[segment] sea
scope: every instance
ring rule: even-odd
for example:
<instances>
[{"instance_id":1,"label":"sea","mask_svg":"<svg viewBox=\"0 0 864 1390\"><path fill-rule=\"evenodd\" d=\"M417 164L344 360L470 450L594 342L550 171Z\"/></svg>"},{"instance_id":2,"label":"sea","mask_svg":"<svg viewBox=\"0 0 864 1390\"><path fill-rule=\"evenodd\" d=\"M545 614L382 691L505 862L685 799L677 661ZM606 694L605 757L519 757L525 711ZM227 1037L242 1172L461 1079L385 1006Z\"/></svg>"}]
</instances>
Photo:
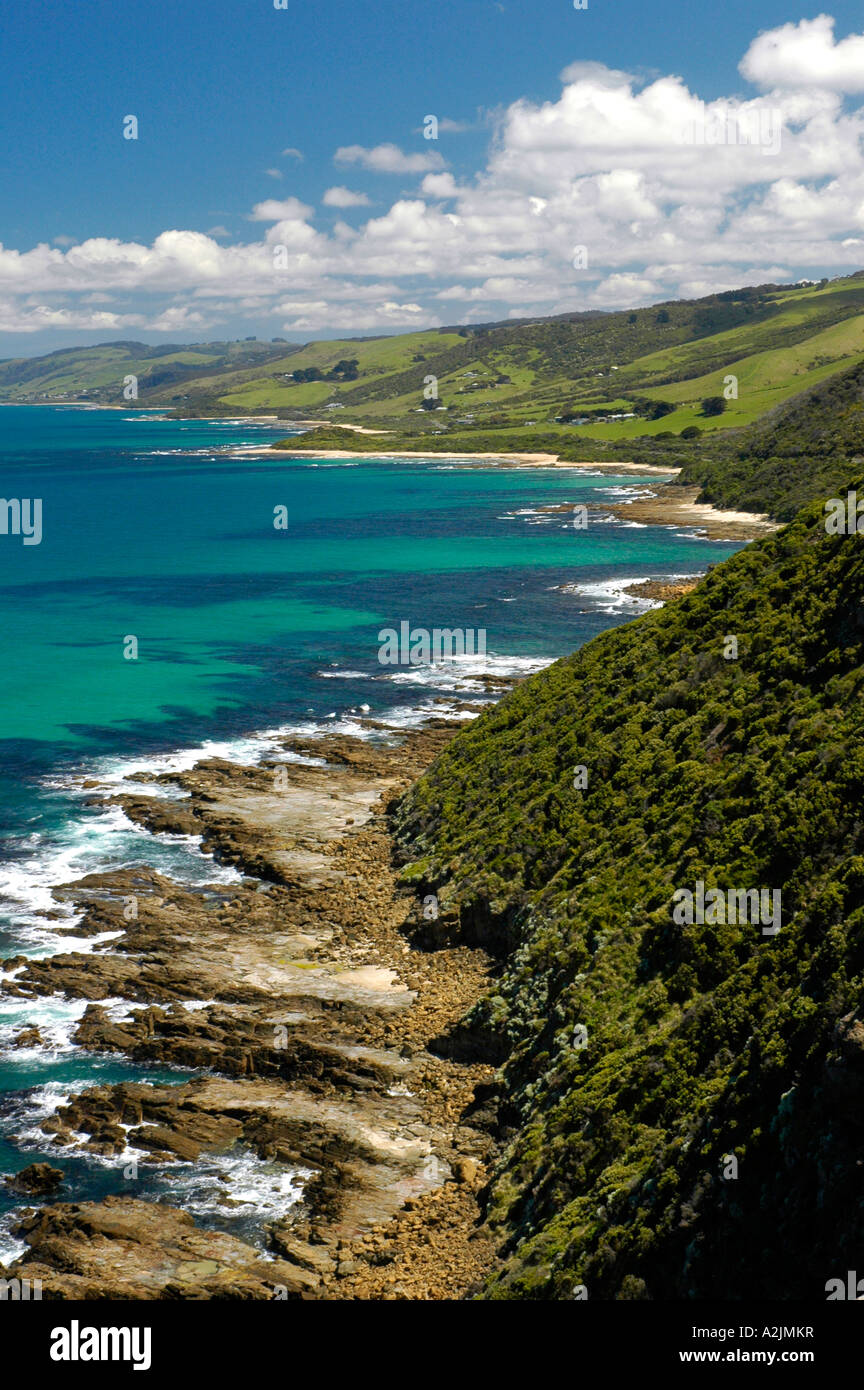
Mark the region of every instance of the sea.
<instances>
[{"instance_id":1,"label":"sea","mask_svg":"<svg viewBox=\"0 0 864 1390\"><path fill-rule=\"evenodd\" d=\"M366 455L335 460L267 455L266 447L289 432L285 424L245 419L173 420L158 411L3 405L0 409L0 492L2 499L41 504L41 536L0 532L0 957L98 949L100 938L74 936L75 911L52 898L52 888L93 872L146 863L187 884L235 881L239 875L205 855L195 837L152 834L127 820L121 809L88 807L82 778L120 783L133 771L185 768L213 754L248 763L272 755L284 735L336 731L368 737L365 717L406 729L434 716L465 718L458 704L494 699L480 676L526 676L653 605L624 592L634 580L696 575L740 548L685 527L646 525L603 511L656 481L574 467L506 466L448 458L397 460ZM182 1205L202 1223L262 1244L264 1226L296 1202L302 1179L244 1152L130 1173L130 1156L73 1155L53 1149L38 1124L85 1086L133 1079L177 1083L194 1074L87 1052L71 1040L86 1003L57 996L33 1002L0 995L0 1264L25 1249L12 1227L23 1199L4 1187L2 1177L42 1160L64 1170L63 1200L85 1200L119 1192ZM406 622L414 629L485 632L485 654L440 664L382 665L380 633ZM43 1044L15 1048L16 1033L37 1025ZM576 508L597 505L582 528ZM131 1006L118 999L110 1005L120 1019ZM237 1206L223 1206L226 1183Z\"/></svg>"}]
</instances>

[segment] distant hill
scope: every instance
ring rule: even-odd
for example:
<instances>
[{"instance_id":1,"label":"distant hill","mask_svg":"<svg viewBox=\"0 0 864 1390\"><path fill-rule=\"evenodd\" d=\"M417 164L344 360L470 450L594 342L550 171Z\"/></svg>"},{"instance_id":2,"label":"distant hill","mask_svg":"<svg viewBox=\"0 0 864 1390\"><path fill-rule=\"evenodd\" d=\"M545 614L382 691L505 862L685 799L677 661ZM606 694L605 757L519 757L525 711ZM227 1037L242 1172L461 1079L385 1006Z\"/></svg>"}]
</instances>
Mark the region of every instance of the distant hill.
<instances>
[{"instance_id":1,"label":"distant hill","mask_svg":"<svg viewBox=\"0 0 864 1390\"><path fill-rule=\"evenodd\" d=\"M689 426L705 432L748 424L780 402L864 358L864 273L812 286L762 285L691 300L611 313L572 313L549 318L457 327L384 337L292 344L250 341L151 348L126 341L0 363L0 401L84 400L122 405L125 376L137 377L138 403L195 415L274 413L283 418L339 419L394 430L512 430L538 426L566 439L594 438L625 446L635 438L676 435ZM703 414L702 400L722 393L728 375L737 377L737 391L719 417ZM436 391L443 410L423 410L424 386Z\"/></svg>"},{"instance_id":2,"label":"distant hill","mask_svg":"<svg viewBox=\"0 0 864 1390\"><path fill-rule=\"evenodd\" d=\"M157 407L186 416L272 414L288 422L309 419L327 422L331 431L304 442L310 447L349 447L359 452L392 449L555 453L565 460L633 460L683 468L679 481L700 484L705 500L788 519L807 501L830 494L864 450L864 271L815 286L766 285L636 310L582 313L396 335L296 344L250 340L155 347L123 341L0 363L0 401L124 403L124 385L133 377L137 392L129 405ZM337 429L348 422L386 433L365 436Z\"/></svg>"},{"instance_id":3,"label":"distant hill","mask_svg":"<svg viewBox=\"0 0 864 1390\"><path fill-rule=\"evenodd\" d=\"M178 395L185 383L206 371L215 381L225 381L229 386L236 373L258 369L274 360L285 360L295 348L288 344L268 344L252 340L153 347L132 341L118 341L95 346L62 349L41 357L12 359L0 363L0 401L9 402L89 401L100 404L123 404L125 380L128 376L136 376L139 396L128 404L163 404L164 398ZM213 413L228 413L217 408Z\"/></svg>"},{"instance_id":4,"label":"distant hill","mask_svg":"<svg viewBox=\"0 0 864 1390\"><path fill-rule=\"evenodd\" d=\"M864 1221L860 1192L864 1059L864 580L860 537L826 537L821 506L803 511L793 524L715 568L690 595L609 632L524 683L461 731L395 812L406 887L438 899L440 916L431 924L416 912L416 932L428 947L443 938L483 944L500 958L500 974L488 996L455 1032L437 1040L436 1049L502 1064L498 1082L478 1099L476 1122L491 1124L505 1148L489 1189L487 1216L506 1262L485 1292L491 1298L573 1298L583 1285L590 1299L824 1299L826 1282L860 1266ZM711 889L780 891L780 932L765 935L759 922L675 923L672 897L701 881ZM727 659L729 634L738 636L738 658ZM579 767L587 771L587 787L573 787Z\"/></svg>"}]
</instances>

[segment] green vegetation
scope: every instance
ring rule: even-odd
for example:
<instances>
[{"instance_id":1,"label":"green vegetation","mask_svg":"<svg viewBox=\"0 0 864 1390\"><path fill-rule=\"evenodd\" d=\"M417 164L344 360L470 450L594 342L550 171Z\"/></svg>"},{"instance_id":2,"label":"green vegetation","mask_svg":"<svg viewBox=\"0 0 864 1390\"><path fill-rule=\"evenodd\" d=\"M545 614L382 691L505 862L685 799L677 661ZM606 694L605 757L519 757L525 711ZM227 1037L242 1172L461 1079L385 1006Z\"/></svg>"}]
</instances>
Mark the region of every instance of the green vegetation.
<instances>
[{"instance_id":1,"label":"green vegetation","mask_svg":"<svg viewBox=\"0 0 864 1390\"><path fill-rule=\"evenodd\" d=\"M796 398L746 431L737 431L724 438L714 435L711 448L685 464L679 481L702 484L702 497L721 506L768 513L782 520L790 519L804 503L817 499L825 500L845 485L846 477L864 462L864 362L834 377Z\"/></svg>"},{"instance_id":2,"label":"green vegetation","mask_svg":"<svg viewBox=\"0 0 864 1390\"><path fill-rule=\"evenodd\" d=\"M81 400L122 404L124 375L138 376L139 403L194 415L277 413L282 418L332 418L328 412L339 408L351 422L398 431L559 429L575 442L588 436L630 449L632 441L697 427L714 432L747 425L784 400L864 358L864 275L858 273L818 287L763 285L631 311L572 313L549 318L447 328L386 337L347 339L290 346L279 340L148 348L136 343L117 343L0 363L0 401ZM430 410L422 398L426 377L434 377L444 410ZM701 402L722 394L726 403L723 416L705 416ZM730 373L738 380L738 395L726 399L725 382Z\"/></svg>"},{"instance_id":3,"label":"green vegetation","mask_svg":"<svg viewBox=\"0 0 864 1390\"><path fill-rule=\"evenodd\" d=\"M274 414L287 421L316 418L323 426L308 436L287 441L292 450L339 448L359 452L549 453L571 462L637 462L682 469L679 481L702 486L702 500L790 519L805 502L830 495L864 452L864 271L818 286L760 286L640 310L570 314L550 318L288 346L281 339L154 348L123 342L0 363L0 401L67 400L122 404L125 378L137 377L139 406L155 406L184 415ZM337 417L381 432L365 436L336 426ZM437 398L422 396L427 377L435 379Z\"/></svg>"},{"instance_id":4,"label":"green vegetation","mask_svg":"<svg viewBox=\"0 0 864 1390\"><path fill-rule=\"evenodd\" d=\"M412 344L425 335L423 350L372 369L363 358L371 343L353 350L360 357L358 380L318 398L318 406L339 404L352 422L398 430L451 428L462 433L474 430L563 427L574 441L588 436L629 447L633 440L697 426L711 432L746 425L783 401L854 361L864 361L864 276L850 276L821 288L762 286L638 311L564 315L554 319L466 328L455 334L410 335ZM229 397L236 408L251 400L259 407L273 399L273 383L259 379ZM705 417L701 402L724 391L729 374L738 379L738 396L726 400L723 417ZM445 411L430 413L424 425L420 394L425 376L434 375ZM579 425L564 423L568 417L588 421Z\"/></svg>"},{"instance_id":5,"label":"green vegetation","mask_svg":"<svg viewBox=\"0 0 864 1390\"><path fill-rule=\"evenodd\" d=\"M195 344L187 348L170 345L152 348L140 343L123 341L86 348L65 349L40 357L0 361L0 400L7 402L87 401L100 404L124 404L124 380L129 375L137 377L139 397L129 404L156 405L185 403L188 413L195 414L191 385L205 374L226 381L250 371L258 372L262 362L274 362L297 350L289 346L248 340L224 343ZM231 414L228 407L214 399L207 413L217 415Z\"/></svg>"},{"instance_id":6,"label":"green vegetation","mask_svg":"<svg viewBox=\"0 0 864 1390\"><path fill-rule=\"evenodd\" d=\"M558 456L562 461L612 463L627 460L673 469L694 461L696 454L693 445L672 434L666 439L650 436L628 444L626 448L584 436L575 439L563 429L544 425L542 430L503 429L426 432L422 431L361 434L340 426L326 425L277 441L272 447L299 453L338 450L375 455L404 451L430 454L483 453L546 453Z\"/></svg>"},{"instance_id":7,"label":"green vegetation","mask_svg":"<svg viewBox=\"0 0 864 1390\"><path fill-rule=\"evenodd\" d=\"M505 1268L485 1292L491 1298L567 1298L582 1284L591 1298L823 1298L826 1280L860 1266L864 1219L860 1198L861 1113L864 1100L864 853L860 809L864 801L864 556L860 537L827 537L821 507L813 506L788 527L715 568L690 595L601 637L522 684L462 732L398 806L394 821L405 859L404 881L420 894L437 893L441 911L435 931L493 949L502 963L496 988L439 1047L474 1051L502 1064L493 1099L506 1148L489 1190L488 1215L505 1254ZM758 924L675 926L670 912L674 890L708 886L782 890L782 929L764 936ZM739 638L738 660L724 659L727 635ZM587 768L586 790L574 790L574 769ZM433 930L417 913L418 934Z\"/></svg>"}]
</instances>

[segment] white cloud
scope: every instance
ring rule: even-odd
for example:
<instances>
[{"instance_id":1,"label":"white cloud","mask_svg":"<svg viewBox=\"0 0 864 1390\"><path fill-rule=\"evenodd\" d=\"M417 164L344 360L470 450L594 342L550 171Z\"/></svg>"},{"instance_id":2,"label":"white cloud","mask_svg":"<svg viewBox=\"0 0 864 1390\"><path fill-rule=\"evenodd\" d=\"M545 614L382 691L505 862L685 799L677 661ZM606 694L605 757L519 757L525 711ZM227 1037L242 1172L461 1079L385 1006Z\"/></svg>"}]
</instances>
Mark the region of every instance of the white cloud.
<instances>
[{"instance_id":1,"label":"white cloud","mask_svg":"<svg viewBox=\"0 0 864 1390\"><path fill-rule=\"evenodd\" d=\"M323 329L345 332L363 332L379 329L389 330L438 327L442 323L437 317L431 316L419 304L390 301L368 306L348 306L330 303L327 299L296 303L293 307L296 317L289 318L282 325L283 331L304 332L317 332ZM291 306L286 306L286 311L291 312Z\"/></svg>"},{"instance_id":2,"label":"white cloud","mask_svg":"<svg viewBox=\"0 0 864 1390\"><path fill-rule=\"evenodd\" d=\"M257 221L269 221L273 222L287 220L305 221L311 216L313 209L293 196L283 200L268 199L256 204L250 216L250 220Z\"/></svg>"},{"instance_id":3,"label":"white cloud","mask_svg":"<svg viewBox=\"0 0 864 1390\"><path fill-rule=\"evenodd\" d=\"M125 328L150 324L182 327L179 311L212 316L269 315L297 332L362 331L437 324L439 309L485 319L692 297L742 284L859 268L864 262L864 103L845 102L839 79L849 85L847 42L834 43L830 22L818 20L834 65L832 86L821 58L796 86L793 38L803 26L785 26L755 40L743 62L748 74L777 84L768 96L733 96L705 102L676 75L643 81L592 62L566 67L558 99L540 103L521 98L499 112L484 167L457 182L435 150L408 154L391 145L345 147L336 153L340 163L416 177L406 193L351 226L343 218L319 231L312 208L295 197L259 201L249 215L249 242L232 241L223 225L204 233L171 228L146 245L103 236L72 245L63 237L22 251L0 247L0 324L25 333L41 326ZM366 195L338 185L323 194L326 208L370 206ZM95 293L114 296L111 313L82 301Z\"/></svg>"},{"instance_id":4,"label":"white cloud","mask_svg":"<svg viewBox=\"0 0 864 1390\"><path fill-rule=\"evenodd\" d=\"M343 186L334 186L326 190L321 201L326 206L342 208L370 205L370 200L366 194L361 192L354 192Z\"/></svg>"},{"instance_id":5,"label":"white cloud","mask_svg":"<svg viewBox=\"0 0 864 1390\"><path fill-rule=\"evenodd\" d=\"M850 35L838 42L834 37L834 19L825 13L813 19L787 24L759 35L753 42L739 65L739 70L746 79L765 88L817 87L847 93L864 92L864 35Z\"/></svg>"},{"instance_id":6,"label":"white cloud","mask_svg":"<svg viewBox=\"0 0 864 1390\"><path fill-rule=\"evenodd\" d=\"M54 329L113 332L129 329L174 332L205 325L205 315L184 306L170 306L157 315L150 316L137 313L119 313L103 310L73 309L36 302L23 305L7 299L0 299L0 332L28 333ZM107 296L86 296L82 303L108 300Z\"/></svg>"},{"instance_id":7,"label":"white cloud","mask_svg":"<svg viewBox=\"0 0 864 1390\"><path fill-rule=\"evenodd\" d=\"M454 178L449 172L434 174L427 174L421 183L421 192L428 197L448 199L457 196L459 190Z\"/></svg>"},{"instance_id":8,"label":"white cloud","mask_svg":"<svg viewBox=\"0 0 864 1390\"><path fill-rule=\"evenodd\" d=\"M301 151L294 147L288 147L283 149L281 153L283 157L289 157L297 159L299 161L303 161L304 157Z\"/></svg>"},{"instance_id":9,"label":"white cloud","mask_svg":"<svg viewBox=\"0 0 864 1390\"><path fill-rule=\"evenodd\" d=\"M282 172L277 168L269 168L264 170L265 175L277 180L281 180L283 176Z\"/></svg>"},{"instance_id":10,"label":"white cloud","mask_svg":"<svg viewBox=\"0 0 864 1390\"><path fill-rule=\"evenodd\" d=\"M375 172L400 174L413 173L420 173L443 168L445 162L438 152L431 152L407 154L394 144L386 143L369 149L359 145L341 147L335 152L334 161L341 164L358 164Z\"/></svg>"},{"instance_id":11,"label":"white cloud","mask_svg":"<svg viewBox=\"0 0 864 1390\"><path fill-rule=\"evenodd\" d=\"M205 316L198 311L192 310L187 306L170 306L155 318L150 320L146 326L152 330L157 331L177 332L189 328L200 328L205 322Z\"/></svg>"},{"instance_id":12,"label":"white cloud","mask_svg":"<svg viewBox=\"0 0 864 1390\"><path fill-rule=\"evenodd\" d=\"M609 88L627 86L632 79L623 71L608 68L605 64L597 61L577 60L565 67L559 76L564 85L587 81Z\"/></svg>"}]
</instances>

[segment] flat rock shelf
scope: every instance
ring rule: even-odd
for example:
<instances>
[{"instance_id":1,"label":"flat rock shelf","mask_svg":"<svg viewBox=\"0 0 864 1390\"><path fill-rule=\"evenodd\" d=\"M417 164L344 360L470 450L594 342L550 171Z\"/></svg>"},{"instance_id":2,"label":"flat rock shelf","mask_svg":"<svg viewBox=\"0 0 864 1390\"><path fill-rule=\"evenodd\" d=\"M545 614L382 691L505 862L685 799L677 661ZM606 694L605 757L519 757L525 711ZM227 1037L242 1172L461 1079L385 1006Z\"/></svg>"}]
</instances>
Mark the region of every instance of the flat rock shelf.
<instances>
[{"instance_id":1,"label":"flat rock shelf","mask_svg":"<svg viewBox=\"0 0 864 1390\"><path fill-rule=\"evenodd\" d=\"M136 774L127 792L87 785L95 804L120 804L131 819L154 833L198 834L204 848L245 875L236 883L189 888L143 865L87 877L54 891L84 914L76 935L116 934L90 952L0 961L0 992L23 999L56 995L88 1001L73 1040L83 1048L198 1072L180 1083L127 1082L89 1086L41 1122L48 1143L58 1151L119 1159L132 1151L143 1169L246 1151L294 1176L299 1196L287 1214L265 1224L263 1249L204 1226L178 1207L117 1193L95 1202L47 1201L22 1209L16 1230L28 1251L0 1275L41 1280L45 1298L435 1298L469 1297L495 1265L495 1250L483 1230L478 1197L496 1145L475 1092L493 1073L487 1062L439 1044L487 987L491 966L484 952L461 945L427 949L411 931L422 919L418 898L398 883L386 810L452 737L458 724L433 717L421 729L395 734L370 724L371 739L336 735L284 741L286 758L248 767L212 758L181 774Z\"/></svg>"}]
</instances>

